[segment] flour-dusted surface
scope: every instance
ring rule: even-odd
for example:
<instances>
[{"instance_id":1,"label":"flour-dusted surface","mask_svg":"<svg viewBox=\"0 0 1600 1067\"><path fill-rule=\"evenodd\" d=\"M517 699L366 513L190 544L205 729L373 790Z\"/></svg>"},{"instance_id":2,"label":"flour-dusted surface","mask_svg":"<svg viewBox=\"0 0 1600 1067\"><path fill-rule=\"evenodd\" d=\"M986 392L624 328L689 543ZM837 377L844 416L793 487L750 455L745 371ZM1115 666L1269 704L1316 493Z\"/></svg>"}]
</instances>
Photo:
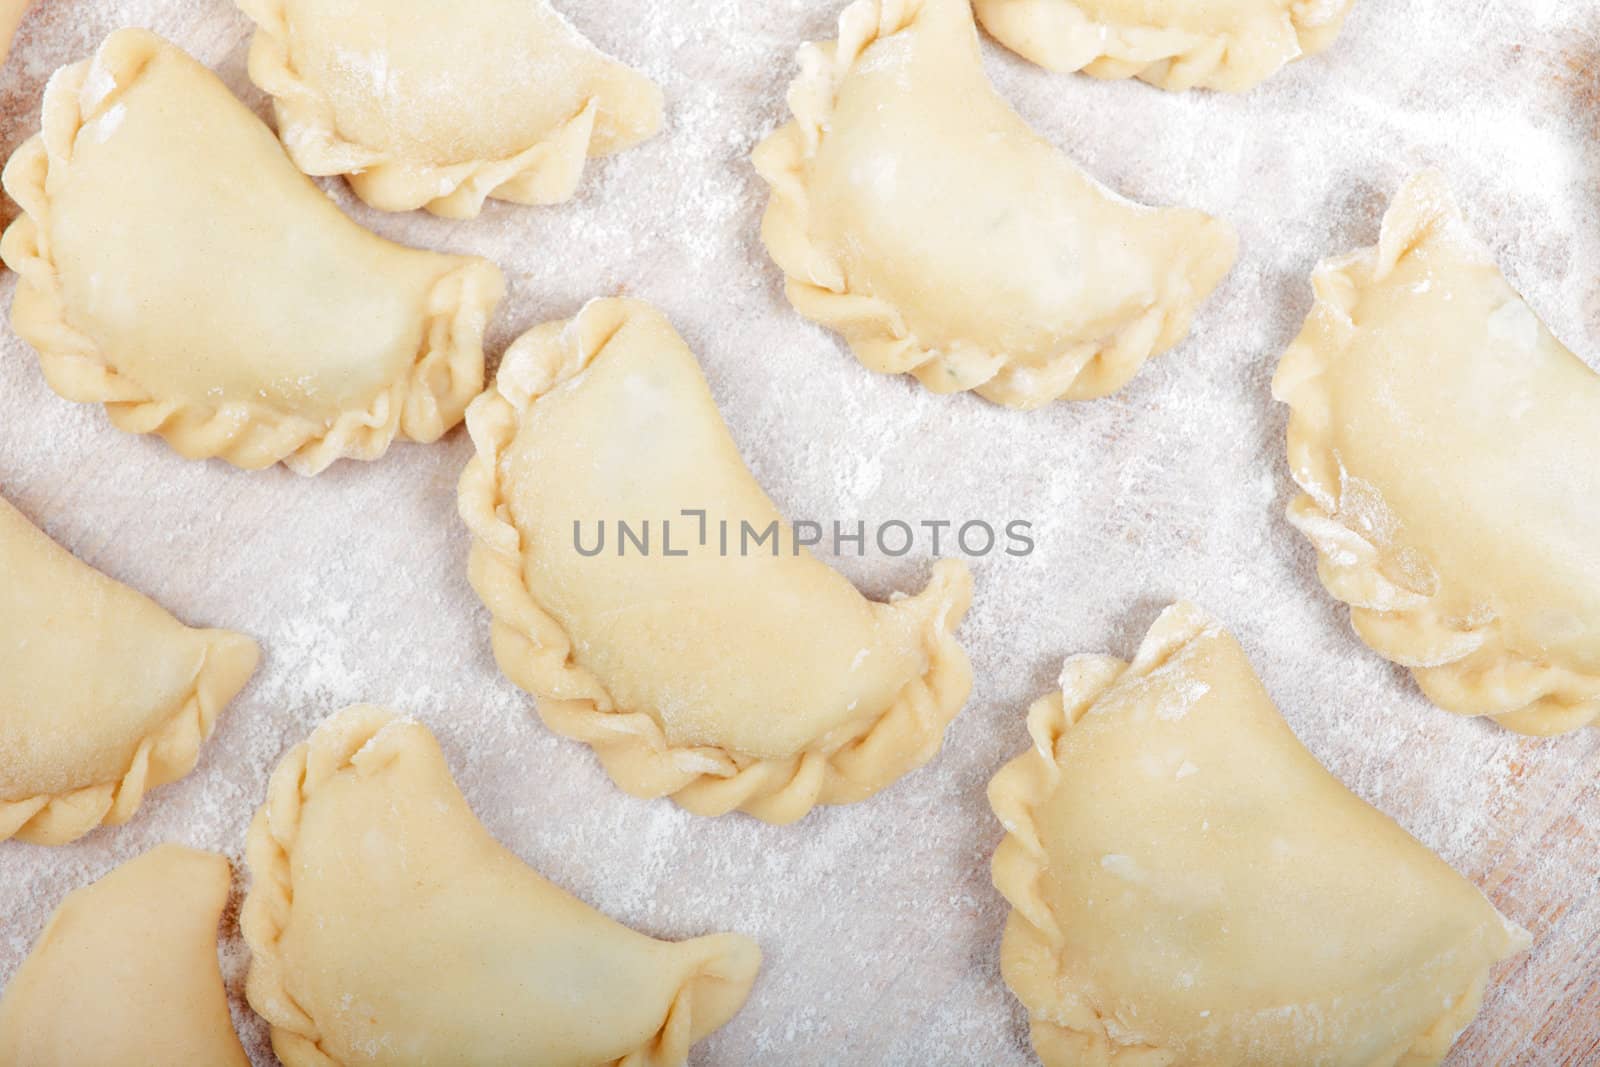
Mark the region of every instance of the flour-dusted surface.
<instances>
[{"instance_id":1,"label":"flour-dusted surface","mask_svg":"<svg viewBox=\"0 0 1600 1067\"><path fill-rule=\"evenodd\" d=\"M977 598L963 631L978 681L939 758L876 799L775 828L738 816L710 821L620 794L584 747L552 736L492 664L484 612L465 581L466 531L455 515L455 481L471 450L460 432L435 447L398 446L378 464L342 464L314 480L184 461L156 439L130 437L47 390L30 349L5 331L0 361L0 492L85 560L159 599L187 622L246 630L264 644L263 670L221 722L193 775L151 795L135 821L59 849L0 844L0 983L10 977L62 895L157 842L171 839L240 857L245 829L276 760L328 712L358 700L388 703L433 727L478 815L507 846L566 888L637 929L672 939L725 928L757 937L767 962L745 1011L697 1049L697 1064L1031 1064L1024 1017L999 980L996 950L1007 908L988 882L987 857L1001 834L983 796L988 778L1026 743L1023 713L1073 651L1129 654L1160 608L1177 597L1196 598L1237 632L1296 732L1340 777L1443 855L1537 937L1532 951L1504 968L1452 1064L1584 1064L1600 1059L1600 731L1540 742L1430 708L1404 673L1363 648L1314 577L1312 552L1280 516L1292 490L1282 452L1286 412L1269 399L1270 372L1310 306L1309 273L1319 258L1373 241L1386 199L1412 169L1440 165L1510 277L1568 346L1600 365L1600 9L1563 0L1360 0L1335 47L1239 99L1052 75L986 43L989 73L1029 121L1120 192L1153 202L1193 205L1230 218L1241 230L1241 261L1182 344L1111 399L1023 414L867 373L837 341L790 311L756 233L765 195L746 154L777 121L799 42L834 36L835 0L562 1L557 5L600 46L651 74L667 91L667 125L661 137L592 168L576 202L547 210L492 204L476 222L378 214L359 206L337 180L325 185L353 216L392 238L496 259L511 282L492 345L598 295L627 292L662 306L698 354L748 462L787 514L820 520L1032 519L1039 547L1031 557L976 560ZM226 2L47 0L27 18L0 82L0 146L8 152L35 130L44 80L122 25L149 26L191 51L265 114L243 71L248 25ZM229 911L222 953L238 1022L257 1063L273 1063L264 1031L241 997L246 955ZM924 559L844 558L839 565L872 595L921 586Z\"/></svg>"}]
</instances>

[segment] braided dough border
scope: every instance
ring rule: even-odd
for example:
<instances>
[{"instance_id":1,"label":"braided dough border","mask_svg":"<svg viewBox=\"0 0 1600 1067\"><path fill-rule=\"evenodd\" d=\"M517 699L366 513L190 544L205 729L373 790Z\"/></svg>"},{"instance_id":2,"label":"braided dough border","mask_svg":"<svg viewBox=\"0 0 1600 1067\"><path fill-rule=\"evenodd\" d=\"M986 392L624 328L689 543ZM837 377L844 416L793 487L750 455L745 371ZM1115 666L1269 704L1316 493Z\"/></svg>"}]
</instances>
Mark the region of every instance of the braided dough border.
<instances>
[{"instance_id":1,"label":"braided dough border","mask_svg":"<svg viewBox=\"0 0 1600 1067\"><path fill-rule=\"evenodd\" d=\"M38 352L45 379L58 394L75 402L104 404L112 425L129 433L159 435L187 459L219 457L243 469L262 469L280 461L301 475L316 475L340 458L372 460L382 455L397 436L421 443L434 442L462 419L467 404L483 390L484 376L483 338L489 316L505 289L498 268L484 260L470 259L438 278L428 294L420 348L410 372L374 397L365 411L344 411L330 422L308 418L259 402L234 402L214 407L155 396L116 368L114 356L71 324L50 245L52 171L69 167L79 132L114 105L146 64L154 35L125 31L108 38L93 58L57 71L44 94L42 130L18 149L4 168L4 187L23 210L0 239L0 256L19 276L12 307L12 325ZM103 95L87 84L92 73L113 75L115 88Z\"/></svg>"},{"instance_id":2,"label":"braided dough border","mask_svg":"<svg viewBox=\"0 0 1600 1067\"><path fill-rule=\"evenodd\" d=\"M1325 50L1337 37L1354 0L1292 0L1276 20L1260 19L1243 28L1212 35L1173 27L1105 22L1091 16L1077 0L974 0L975 14L986 30L1010 50L1043 67L1057 72L1082 72L1101 79L1137 78L1172 92L1200 88L1236 93L1254 88L1291 61Z\"/></svg>"},{"instance_id":3,"label":"braided dough border","mask_svg":"<svg viewBox=\"0 0 1600 1067\"><path fill-rule=\"evenodd\" d=\"M239 7L257 26L247 57L250 80L273 98L281 141L299 169L312 176L343 175L362 200L381 210L396 212L424 209L437 216L461 219L478 217L487 198L532 205L554 205L575 195L587 158L609 155L645 141L659 130L662 108L659 89L640 73L639 78L656 90L655 119L640 130L623 130L608 139L595 136L601 105L599 96L591 97L579 111L534 144L506 158L442 164L406 158L350 140L339 129L333 105L319 89L302 78L289 56L290 29L284 0L237 0Z\"/></svg>"},{"instance_id":4,"label":"braided dough border","mask_svg":"<svg viewBox=\"0 0 1600 1067\"><path fill-rule=\"evenodd\" d=\"M61 794L41 795L13 801L0 800L0 843L10 838L41 845L66 845L102 825L120 825L134 816L147 791L187 775L197 763L200 748L212 733L217 717L251 678L259 662L260 651L253 639L231 631L204 630L207 646L192 687L150 733L139 742L126 769L114 780L89 784Z\"/></svg>"},{"instance_id":5,"label":"braided dough border","mask_svg":"<svg viewBox=\"0 0 1600 1067\"><path fill-rule=\"evenodd\" d=\"M253 818L247 837L246 860L252 879L239 913L240 930L252 953L245 988L250 1006L270 1024L274 1052L289 1067L343 1067L321 1045L320 1028L289 991L285 964L277 950L294 906L291 854L297 839L301 810L324 783L345 772L365 776L379 771L398 755L418 725L381 707L359 704L334 713L285 756L270 778L265 804ZM654 1039L631 1054L599 1067L675 1067L686 1061L690 1045L727 1022L742 1006L761 960L752 943L741 936L715 934L676 944L697 946L705 951L698 971L683 984Z\"/></svg>"},{"instance_id":6,"label":"braided dough border","mask_svg":"<svg viewBox=\"0 0 1600 1067\"><path fill-rule=\"evenodd\" d=\"M1031 1039L1045 1067L1168 1067L1180 1061L1179 1053L1162 1047L1118 1043L1089 995L1071 989L1071 977L1063 971L1064 937L1042 885L1049 863L1036 812L1049 800L1063 774L1055 755L1061 739L1113 689L1148 678L1193 642L1216 632L1216 622L1193 604L1179 603L1165 610L1150 629L1130 664L1104 655L1073 655L1063 665L1060 691L1041 698L1030 707L1027 722L1033 747L1003 766L987 788L990 805L1006 832L992 859L992 882L1012 907L1004 932L1001 953L1003 979L1029 1012ZM1423 1067L1439 1063L1478 1012L1487 980L1487 973L1452 1002L1451 1007L1411 1043L1374 1062L1370 1067Z\"/></svg>"},{"instance_id":7,"label":"braided dough border","mask_svg":"<svg viewBox=\"0 0 1600 1067\"><path fill-rule=\"evenodd\" d=\"M1274 398L1289 405L1288 456L1293 477L1303 491L1288 507L1288 520L1312 542L1318 553L1318 576L1329 593L1351 607L1351 623L1363 642L1386 658L1408 668L1426 695L1439 706L1463 715L1486 716L1517 732L1548 736L1600 721L1600 677L1532 657L1511 646L1497 617L1463 620L1444 610L1431 583L1405 576L1392 557L1342 517L1340 463L1330 444L1329 429L1335 417L1322 377L1358 329L1352 319L1362 289L1384 280L1407 255L1432 236L1447 232L1468 254L1488 260L1488 254L1466 229L1444 176L1429 170L1410 179L1396 195L1384 219L1378 245L1321 263L1312 279L1317 300L1300 335L1285 352L1273 380Z\"/></svg>"},{"instance_id":8,"label":"braided dough border","mask_svg":"<svg viewBox=\"0 0 1600 1067\"><path fill-rule=\"evenodd\" d=\"M807 165L830 130L837 91L867 50L879 40L913 28L928 4L950 0L856 0L838 18L838 41L805 44L798 53L799 72L786 95L793 118L760 143L752 153L753 165L772 190L762 225L762 241L786 276L785 295L802 315L842 334L863 366L882 374L911 374L934 393L971 390L997 404L1025 410L1061 399L1078 400L1105 396L1124 386L1151 357L1174 346L1187 335L1200 302L1232 264L1235 252L1232 235L1206 264L1201 284L1170 284L1162 299L1106 337L1070 345L1036 367L1015 363L1010 355L970 344L935 347L918 339L894 304L870 293L852 289L842 267L809 239L810 200L805 177Z\"/></svg>"},{"instance_id":9,"label":"braided dough border","mask_svg":"<svg viewBox=\"0 0 1600 1067\"><path fill-rule=\"evenodd\" d=\"M651 713L618 708L599 678L574 661L572 641L524 582L522 536L513 523L500 481L501 456L516 437L523 414L542 396L578 375L602 352L636 306L621 300L596 300L568 322L547 324L521 337L507 352L495 386L473 403L466 420L477 450L459 482L460 511L473 536L469 580L493 616L492 645L502 672L538 699L537 711L550 729L591 746L617 784L632 795L649 798L667 795L697 814L718 815L738 809L775 824L795 821L819 804L844 804L864 799L930 760L942 744L944 730L964 704L971 685L971 665L952 633L971 603L971 572L958 560L939 561L924 592L897 602L896 609L921 616L927 670L906 683L893 703L873 720L849 723L816 739L806 751L788 759L757 759L711 746L675 747Z\"/></svg>"}]
</instances>

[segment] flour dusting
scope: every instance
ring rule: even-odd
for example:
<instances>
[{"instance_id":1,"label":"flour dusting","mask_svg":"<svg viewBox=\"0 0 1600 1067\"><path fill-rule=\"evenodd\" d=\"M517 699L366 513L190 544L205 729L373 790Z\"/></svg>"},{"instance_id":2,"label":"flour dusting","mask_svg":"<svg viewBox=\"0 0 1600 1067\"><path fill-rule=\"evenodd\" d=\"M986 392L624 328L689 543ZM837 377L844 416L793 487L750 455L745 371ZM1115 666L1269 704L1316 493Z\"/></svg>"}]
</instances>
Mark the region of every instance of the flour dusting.
<instances>
[{"instance_id":1,"label":"flour dusting","mask_svg":"<svg viewBox=\"0 0 1600 1067\"><path fill-rule=\"evenodd\" d=\"M1246 95L1167 94L1141 84L1049 74L984 41L987 72L1029 122L1120 195L1223 215L1240 230L1241 260L1180 343L1112 398L1023 414L864 371L839 340L793 313L758 236L765 189L748 162L749 149L780 120L799 44L833 37L840 4L811 0L555 1L579 32L664 86L666 126L653 141L589 165L574 202L546 209L491 202L477 221L381 214L358 204L338 179L322 186L355 219L397 241L489 257L506 268L509 295L489 333L492 355L529 326L572 315L592 296L629 294L659 305L702 360L715 397L755 475L786 514L823 521L1031 520L1035 553L975 560L976 600L959 634L974 662L975 691L937 759L874 799L777 828L737 815L711 821L622 794L584 746L555 737L492 662L486 614L466 581L467 535L456 514L455 483L473 449L460 430L433 447L398 445L379 463L341 463L315 479L184 461L159 441L111 430L102 411L55 397L25 344L0 330L0 492L88 562L152 595L189 623L241 629L262 641L264 664L184 780L153 792L134 821L59 849L0 844L0 984L9 979L63 895L161 840L223 851L239 873L220 951L236 1020L257 1065L273 1064L264 1028L242 999L248 955L235 931L245 832L275 764L328 713L357 701L387 705L434 730L472 807L496 837L558 884L629 925L667 939L733 929L758 939L767 961L745 1010L695 1050L694 1064L1032 1065L1024 1015L999 978L998 945L1008 909L989 881L988 859L1002 832L984 797L989 777L1030 744L1024 717L1070 653L1131 654L1160 609L1193 598L1237 635L1297 735L1337 775L1473 880L1535 938L1530 952L1502 968L1450 1063L1558 1065L1600 1037L1600 731L1543 742L1432 709L1404 673L1365 649L1315 577L1314 552L1281 515L1294 490L1284 455L1285 412L1268 394L1271 372L1311 306L1310 274L1318 260L1373 243L1390 194L1426 164L1444 169L1470 221L1534 312L1581 358L1600 364L1600 32L1590 6L1549 0L1357 2L1337 42ZM9 152L35 131L44 80L122 25L148 26L209 63L262 116L271 109L244 74L248 22L229 4L185 0L54 0L33 6L0 79L0 146ZM831 562L875 598L923 584L926 559L846 556Z\"/></svg>"}]
</instances>

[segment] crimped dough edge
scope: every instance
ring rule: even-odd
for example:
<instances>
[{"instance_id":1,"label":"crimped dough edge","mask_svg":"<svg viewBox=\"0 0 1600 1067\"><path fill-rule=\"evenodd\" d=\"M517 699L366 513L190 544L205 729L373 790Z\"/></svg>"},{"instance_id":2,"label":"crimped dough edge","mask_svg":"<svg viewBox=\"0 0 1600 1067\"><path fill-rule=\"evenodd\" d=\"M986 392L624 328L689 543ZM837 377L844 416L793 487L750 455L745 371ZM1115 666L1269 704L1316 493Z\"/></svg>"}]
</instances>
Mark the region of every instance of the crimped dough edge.
<instances>
[{"instance_id":1,"label":"crimped dough edge","mask_svg":"<svg viewBox=\"0 0 1600 1067\"><path fill-rule=\"evenodd\" d=\"M270 1024L273 1049L287 1067L344 1067L321 1047L321 1029L290 993L278 948L294 906L291 854L296 845L301 810L323 784L345 772L364 776L380 770L414 742L420 726L382 707L356 704L331 715L286 755L269 780L266 802L253 818L247 837L246 860L252 879L240 909L240 930L251 952L245 990L250 1006ZM730 934L714 934L675 944L701 953L697 969L675 996L659 1031L646 1045L604 1067L676 1067L686 1061L690 1045L727 1022L744 1003L760 963L760 953L747 938Z\"/></svg>"},{"instance_id":2,"label":"crimped dough edge","mask_svg":"<svg viewBox=\"0 0 1600 1067\"><path fill-rule=\"evenodd\" d=\"M1177 1050L1143 1044L1122 1044L1115 1039L1089 993L1071 988L1071 979L1063 969L1064 942L1056 916L1041 887L1050 860L1039 833L1037 810L1049 801L1063 773L1054 756L1058 742L1111 691L1150 676L1194 642L1216 633L1220 626L1207 612L1191 603L1179 602L1164 610L1146 634L1131 664L1103 654L1071 656L1063 666L1060 691L1041 698L1029 708L1027 723L1034 746L1005 765L990 782L987 798L1006 832L991 861L993 883L1012 908L1004 932L1001 953L1003 979L1029 1012L1031 1037L1036 1052L1046 1067L1170 1067L1182 1058ZM1368 1067L1429 1067L1440 1062L1478 1012L1487 981L1486 971L1430 1026L1406 1046L1392 1048Z\"/></svg>"},{"instance_id":3,"label":"crimped dough edge","mask_svg":"<svg viewBox=\"0 0 1600 1067\"><path fill-rule=\"evenodd\" d=\"M219 457L243 469L262 469L281 461L297 473L314 476L340 458L371 460L381 457L397 436L425 444L436 440L461 421L467 404L482 390L484 378L483 338L489 316L505 288L497 267L485 260L466 259L436 280L427 297L420 349L409 373L378 393L365 410L343 412L330 422L308 418L255 400L214 407L154 395L116 369L114 356L70 324L50 246L51 199L48 190L52 169L69 167L79 130L117 102L162 41L144 31L121 31L106 39L93 58L61 69L51 79L44 95L42 131L18 149L4 168L4 188L23 209L0 240L0 256L19 276L11 314L13 326L38 352L45 379L58 394L75 402L104 404L112 424L129 433L158 435L190 460ZM86 115L79 108L92 69L117 73L117 88L101 97Z\"/></svg>"},{"instance_id":4,"label":"crimped dough edge","mask_svg":"<svg viewBox=\"0 0 1600 1067\"><path fill-rule=\"evenodd\" d=\"M1102 79L1138 78L1170 92L1201 88L1237 93L1256 87L1290 61L1323 51L1335 40L1354 0L1297 0L1275 21L1259 21L1218 35L1137 23L1108 23L1089 14L1077 0L975 0L975 14L984 28L1006 47L1038 65L1060 72L1082 72Z\"/></svg>"},{"instance_id":5,"label":"crimped dough edge","mask_svg":"<svg viewBox=\"0 0 1600 1067\"><path fill-rule=\"evenodd\" d=\"M133 817L148 790L173 782L189 773L197 762L200 748L212 733L217 717L251 678L259 662L260 650L250 637L229 631L205 630L206 649L191 689L136 747L127 768L114 780L89 784L61 794L40 795L13 801L0 800L0 843L10 838L41 845L66 845L102 825L120 825Z\"/></svg>"},{"instance_id":6,"label":"crimped dough edge","mask_svg":"<svg viewBox=\"0 0 1600 1067\"><path fill-rule=\"evenodd\" d=\"M1302 492L1288 507L1288 518L1317 548L1319 578L1330 594L1351 607L1351 624L1365 643L1387 659L1407 667L1430 700L1449 711L1470 716L1488 716L1511 730L1534 735L1554 735L1600 721L1600 676L1530 657L1510 645L1498 618L1465 621L1447 612L1436 594L1415 588L1365 535L1340 517L1341 484L1328 430L1335 416L1322 378L1357 330L1351 318L1363 289L1385 279L1402 259L1434 233L1451 232L1474 255L1488 256L1466 228L1447 182L1440 172L1424 171L1411 178L1397 193L1384 219L1378 245L1323 262L1312 276L1316 299L1303 331L1284 353L1273 380L1274 397L1291 408L1287 440L1290 469Z\"/></svg>"},{"instance_id":7,"label":"crimped dough edge","mask_svg":"<svg viewBox=\"0 0 1600 1067\"><path fill-rule=\"evenodd\" d=\"M497 384L471 405L466 421L478 452L460 479L459 510L473 536L469 578L493 617L493 646L500 668L515 683L538 698L537 710L550 729L591 746L617 784L632 795L651 798L666 795L696 814L718 815L739 809L771 823L793 823L819 804L847 804L871 796L932 758L942 744L944 730L963 705L971 687L971 668L953 633L971 602L971 574L959 560L939 561L924 592L897 602L896 609L919 616L927 668L901 688L894 701L874 718L857 720L817 738L804 752L786 759L760 759L710 746L674 746L651 713L618 708L599 678L573 660L571 639L535 598L524 580L521 534L513 524L500 481L500 455L515 439L524 412L542 396L584 371L631 316L659 317L659 311L637 301L606 299L589 302L574 319L535 328L512 345L500 368Z\"/></svg>"},{"instance_id":8,"label":"crimped dough edge","mask_svg":"<svg viewBox=\"0 0 1600 1067\"><path fill-rule=\"evenodd\" d=\"M853 290L841 267L809 239L810 198L804 171L831 127L836 92L869 47L879 40L913 28L926 5L945 0L856 0L839 16L837 41L806 44L798 54L800 72L788 88L788 102L793 118L761 142L752 153L753 165L771 189L761 234L769 253L786 275L786 296L801 315L842 334L863 366L882 374L910 373L933 392L946 393L970 390L999 405L1030 410L1060 399L1079 400L1106 396L1125 385L1150 358L1173 347L1189 333L1195 312L1232 267L1236 253L1236 238L1227 224L1213 218L1201 232L1206 246L1187 249L1175 262L1190 268L1169 271L1167 289L1153 305L1107 336L1066 346L1041 365L1023 365L1007 354L973 344L938 346L923 342L912 331L899 307L868 292Z\"/></svg>"},{"instance_id":9,"label":"crimped dough edge","mask_svg":"<svg viewBox=\"0 0 1600 1067\"><path fill-rule=\"evenodd\" d=\"M279 135L293 161L309 176L344 175L360 198L377 209L395 212L423 209L445 218L476 218L489 198L530 205L553 205L569 200L576 192L586 160L624 150L652 137L660 128L662 108L661 90L643 74L626 67L653 91L654 119L635 129L621 128L609 139L596 138L595 126L603 102L592 96L583 108L537 142L509 157L444 164L403 157L350 140L339 130L333 106L319 88L303 79L288 56L291 31L283 0L237 0L240 7L257 26L248 54L248 74L256 86L273 97Z\"/></svg>"}]
</instances>

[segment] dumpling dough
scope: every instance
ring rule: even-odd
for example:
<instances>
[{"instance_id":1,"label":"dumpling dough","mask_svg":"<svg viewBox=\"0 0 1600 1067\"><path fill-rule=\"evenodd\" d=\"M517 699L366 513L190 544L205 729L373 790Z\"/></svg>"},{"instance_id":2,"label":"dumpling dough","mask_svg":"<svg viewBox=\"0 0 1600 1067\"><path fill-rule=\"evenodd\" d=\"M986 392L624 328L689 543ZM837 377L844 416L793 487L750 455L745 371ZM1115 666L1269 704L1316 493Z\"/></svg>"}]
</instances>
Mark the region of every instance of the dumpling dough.
<instances>
[{"instance_id":1,"label":"dumpling dough","mask_svg":"<svg viewBox=\"0 0 1600 1067\"><path fill-rule=\"evenodd\" d=\"M396 436L432 442L455 424L483 384L482 331L503 290L499 270L484 260L409 249L387 242L353 224L291 164L269 130L210 73L179 50L143 30L123 30L109 36L92 59L57 72L44 95L42 133L19 148L5 169L3 184L25 213L7 230L0 252L20 277L11 317L17 332L38 350L51 387L69 400L104 403L114 425L133 433L158 433L186 457L220 456L243 468L262 468L281 460L302 473L316 473L340 457L377 458Z\"/></svg>"},{"instance_id":2,"label":"dumpling dough","mask_svg":"<svg viewBox=\"0 0 1600 1067\"><path fill-rule=\"evenodd\" d=\"M32 0L0 0L0 62L7 58L16 32Z\"/></svg>"},{"instance_id":3,"label":"dumpling dough","mask_svg":"<svg viewBox=\"0 0 1600 1067\"><path fill-rule=\"evenodd\" d=\"M12 837L39 844L64 844L103 824L122 824L134 814L147 790L175 780L191 771L218 715L252 676L260 656L255 642L239 633L188 629L151 600L97 572L53 542L6 502L0 499L0 768L0 842Z\"/></svg>"},{"instance_id":4,"label":"dumpling dough","mask_svg":"<svg viewBox=\"0 0 1600 1067\"><path fill-rule=\"evenodd\" d=\"M618 785L637 796L667 795L697 814L720 814L739 808L770 822L796 821L814 806L863 800L931 758L971 688L970 666L952 634L970 604L971 574L959 560L941 561L923 593L884 604L866 600L841 576L795 545L791 530L745 468L691 352L659 311L633 300L596 300L571 321L545 324L514 343L501 366L497 385L469 410L468 425L479 452L460 482L461 513L474 534L471 581L494 615L493 648L503 672L539 699L538 710L551 729L592 745ZM653 530L653 553L624 550L616 523ZM603 519L613 540L592 559L577 552L578 523L588 550ZM758 534L777 526L776 540L741 554L742 521Z\"/></svg>"},{"instance_id":5,"label":"dumpling dough","mask_svg":"<svg viewBox=\"0 0 1600 1067\"><path fill-rule=\"evenodd\" d=\"M880 373L911 373L936 393L975 390L992 401L1018 408L1105 395L1124 385L1147 359L1186 336L1194 312L1232 266L1237 248L1232 227L1195 211L1155 209L1132 203L1100 185L1026 125L987 82L967 0L857 0L839 17L839 41L806 45L787 98L795 119L757 146L753 162L772 188L762 232L766 247L787 276L788 298L804 316L842 332L863 364Z\"/></svg>"},{"instance_id":6,"label":"dumpling dough","mask_svg":"<svg viewBox=\"0 0 1600 1067\"><path fill-rule=\"evenodd\" d=\"M1170 1067L1387 1067L1438 1064L1478 1009L1491 965L1527 946L1527 935L1503 919L1477 889L1383 815L1346 790L1300 745L1261 686L1237 642L1198 608L1180 603L1161 614L1130 665L1106 656L1073 656L1062 669L1061 692L1037 701L1027 717L1034 748L1007 765L989 785L990 802L1007 832L992 862L995 883L1013 907L1001 947L1002 975L1030 1013L1034 1046L1046 1067L1101 1067L1123 1063Z\"/></svg>"},{"instance_id":7,"label":"dumpling dough","mask_svg":"<svg viewBox=\"0 0 1600 1067\"><path fill-rule=\"evenodd\" d=\"M1378 653L1409 668L1430 699L1455 713L1489 716L1520 733L1555 734L1600 720L1600 439L1600 377L1559 343L1505 280L1485 248L1469 233L1442 177L1429 171L1413 179L1398 194L1383 223L1379 245L1320 265L1313 280L1317 301L1300 336L1284 355L1274 380L1274 395L1292 408L1288 437L1290 468L1304 493L1289 507L1289 519L1317 546L1321 581L1334 596L1350 605L1354 629Z\"/></svg>"},{"instance_id":8,"label":"dumpling dough","mask_svg":"<svg viewBox=\"0 0 1600 1067\"><path fill-rule=\"evenodd\" d=\"M308 175L344 174L360 198L382 210L403 211L423 207L445 217L476 217L486 197L531 204L559 203L574 195L587 156L609 155L654 135L661 123L662 93L649 79L601 53L542 0L274 0L239 0L240 6L258 25L248 60L251 79L274 98L280 134L292 158Z\"/></svg>"},{"instance_id":9,"label":"dumpling dough","mask_svg":"<svg viewBox=\"0 0 1600 1067\"><path fill-rule=\"evenodd\" d=\"M1081 71L1099 78L1137 77L1163 89L1179 91L1198 87L1240 93L1256 86L1290 62L1326 49L1337 36L1354 0L1187 0L1177 3L1153 3L1148 0L972 0L978 18L988 32L1016 53L1054 71Z\"/></svg>"},{"instance_id":10,"label":"dumpling dough","mask_svg":"<svg viewBox=\"0 0 1600 1067\"><path fill-rule=\"evenodd\" d=\"M273 1048L287 1067L514 1064L530 1067L666 1067L684 1063L690 1045L728 1021L743 1004L761 961L758 946L745 937L725 933L666 944L625 928L549 883L490 837L455 786L437 743L424 727L377 708L353 706L331 717L287 756L271 778L267 801L251 825L247 856L253 879L239 922L253 954L246 988L251 1005L271 1023Z\"/></svg>"},{"instance_id":11,"label":"dumpling dough","mask_svg":"<svg viewBox=\"0 0 1600 1067\"><path fill-rule=\"evenodd\" d=\"M96 883L71 893L60 905L0 1000L0 1063L22 1067L128 1067L135 1064L203 1065L207 1067L250 1067L233 1030L217 955L217 928L230 887L231 871L224 857L165 844L117 868Z\"/></svg>"}]
</instances>

